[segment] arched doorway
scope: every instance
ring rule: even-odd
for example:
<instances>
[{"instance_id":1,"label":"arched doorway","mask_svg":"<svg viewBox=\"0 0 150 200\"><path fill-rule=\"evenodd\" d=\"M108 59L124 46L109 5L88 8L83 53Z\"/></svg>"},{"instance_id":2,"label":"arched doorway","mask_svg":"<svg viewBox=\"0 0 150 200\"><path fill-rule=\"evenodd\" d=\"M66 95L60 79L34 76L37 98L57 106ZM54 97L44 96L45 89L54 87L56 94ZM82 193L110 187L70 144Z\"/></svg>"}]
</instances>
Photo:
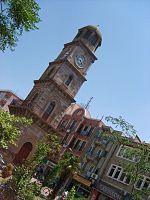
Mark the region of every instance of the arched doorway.
<instances>
[{"instance_id":1,"label":"arched doorway","mask_svg":"<svg viewBox=\"0 0 150 200\"><path fill-rule=\"evenodd\" d=\"M26 159L32 150L32 144L30 142L26 142L26 144L25 142L19 151L16 155L13 161L13 162L15 165L18 164L22 164Z\"/></svg>"}]
</instances>

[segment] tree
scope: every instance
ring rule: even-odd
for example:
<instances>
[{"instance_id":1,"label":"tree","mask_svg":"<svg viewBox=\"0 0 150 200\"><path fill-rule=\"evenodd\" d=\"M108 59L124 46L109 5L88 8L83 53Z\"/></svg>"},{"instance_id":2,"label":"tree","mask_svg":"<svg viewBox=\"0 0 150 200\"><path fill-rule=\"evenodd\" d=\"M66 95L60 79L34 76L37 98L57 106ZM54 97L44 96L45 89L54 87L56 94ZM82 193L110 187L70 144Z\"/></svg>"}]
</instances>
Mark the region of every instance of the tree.
<instances>
[{"instance_id":1,"label":"tree","mask_svg":"<svg viewBox=\"0 0 150 200\"><path fill-rule=\"evenodd\" d=\"M4 111L0 109L0 146L4 147L2 148L7 148L9 144L15 144L15 142L18 137L21 133L21 127L23 126L27 126L31 124L32 120L28 119L27 119L24 117L19 117L12 115L7 112Z\"/></svg>"},{"instance_id":2,"label":"tree","mask_svg":"<svg viewBox=\"0 0 150 200\"><path fill-rule=\"evenodd\" d=\"M73 186L69 192L66 199L69 200L74 200L75 198L75 192L76 194L75 186Z\"/></svg>"},{"instance_id":3,"label":"tree","mask_svg":"<svg viewBox=\"0 0 150 200\"><path fill-rule=\"evenodd\" d=\"M15 197L12 198L19 200L33 200L35 196L40 194L40 186L32 182L31 181L33 171L29 167L25 165L20 165L22 166L17 166L13 174L12 179L9 180L7 184L8 186L8 191L6 191L6 195L10 193Z\"/></svg>"},{"instance_id":4,"label":"tree","mask_svg":"<svg viewBox=\"0 0 150 200\"><path fill-rule=\"evenodd\" d=\"M36 183L31 182L32 177L36 170L37 166L38 166L44 162L48 157L49 154L55 154L55 152L58 152L60 144L58 147L58 137L53 133L49 133L37 146L36 151L32 159L19 166L16 166L16 167L11 180L7 183L9 190L10 193L13 193L15 199L16 198L18 200L32 200L36 197L34 196L40 195L40 190L42 186L37 185ZM6 193L8 194L8 190Z\"/></svg>"},{"instance_id":5,"label":"tree","mask_svg":"<svg viewBox=\"0 0 150 200\"><path fill-rule=\"evenodd\" d=\"M32 30L37 29L36 25L40 20L38 13L40 8L39 7L35 0L0 0L0 48L1 51L5 51L6 48L10 48L12 51L16 45L18 40L18 36L22 35L23 31L28 31Z\"/></svg>"},{"instance_id":6,"label":"tree","mask_svg":"<svg viewBox=\"0 0 150 200\"><path fill-rule=\"evenodd\" d=\"M59 140L55 133L49 133L42 141L38 143L36 151L31 161L30 162L30 167L34 168L43 163L46 158L46 160L48 159L55 156L59 153L61 145L60 146Z\"/></svg>"},{"instance_id":7,"label":"tree","mask_svg":"<svg viewBox=\"0 0 150 200\"><path fill-rule=\"evenodd\" d=\"M59 178L55 188L54 189L53 196L56 195L59 190L63 187L63 189L64 189L68 181L72 176L74 174L80 172L80 161L78 157L68 152L65 152L64 155L63 155L54 169L52 173L53 173L51 177L51 178L55 178L57 177Z\"/></svg>"},{"instance_id":8,"label":"tree","mask_svg":"<svg viewBox=\"0 0 150 200\"><path fill-rule=\"evenodd\" d=\"M109 116L105 118L107 122L111 122L111 124L116 127L114 128L119 128L119 131L113 130L111 134L110 134L106 132L105 135L111 141L119 143L122 147L121 149L123 153L123 155L125 159L119 162L122 166L126 175L130 180L131 188L130 194L129 195L131 199L135 200L139 200L143 199L143 197L149 194L150 190L148 189L148 185L150 185L150 180L145 183L143 187L146 187L141 190L137 190L136 186L140 188L138 189L142 189L138 186L140 186L142 182L143 175L149 175L150 169L150 144L143 143L139 141L137 143L134 138L137 136L137 132L131 124L125 121L122 117L116 118Z\"/></svg>"}]
</instances>

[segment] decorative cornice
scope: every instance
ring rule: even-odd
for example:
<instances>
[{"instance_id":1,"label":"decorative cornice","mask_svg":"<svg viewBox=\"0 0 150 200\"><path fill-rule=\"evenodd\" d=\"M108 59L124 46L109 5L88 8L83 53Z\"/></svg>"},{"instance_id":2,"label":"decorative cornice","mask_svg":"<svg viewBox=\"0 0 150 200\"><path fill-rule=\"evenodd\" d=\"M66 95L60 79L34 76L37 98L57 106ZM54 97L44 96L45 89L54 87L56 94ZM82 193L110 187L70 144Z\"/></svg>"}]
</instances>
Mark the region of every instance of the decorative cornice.
<instances>
[{"instance_id":1,"label":"decorative cornice","mask_svg":"<svg viewBox=\"0 0 150 200\"><path fill-rule=\"evenodd\" d=\"M76 102L71 94L67 92L65 92L61 86L62 85L60 85L55 81L52 79L47 79L41 80L42 79L38 80L34 80L35 85L36 84L41 83L46 83L51 84L51 83L55 84L56 87L60 90L62 90L60 91L64 93L63 94L67 96L72 102Z\"/></svg>"},{"instance_id":2,"label":"decorative cornice","mask_svg":"<svg viewBox=\"0 0 150 200\"><path fill-rule=\"evenodd\" d=\"M69 46L73 44L74 45L75 44L76 45L80 45L85 48L88 52L93 58L95 60L97 60L97 58L93 52L88 48L82 40L82 39L78 40L77 40L64 44L64 48L65 47Z\"/></svg>"},{"instance_id":3,"label":"decorative cornice","mask_svg":"<svg viewBox=\"0 0 150 200\"><path fill-rule=\"evenodd\" d=\"M11 114L13 114L17 116L21 116L22 118L22 116L27 118L31 118L32 119L34 124L36 124L42 129L46 132L49 133L55 133L57 136L62 137L63 135L62 133L55 129L49 124L45 121L39 116L28 108L28 107L17 105L9 105L9 109Z\"/></svg>"}]
</instances>

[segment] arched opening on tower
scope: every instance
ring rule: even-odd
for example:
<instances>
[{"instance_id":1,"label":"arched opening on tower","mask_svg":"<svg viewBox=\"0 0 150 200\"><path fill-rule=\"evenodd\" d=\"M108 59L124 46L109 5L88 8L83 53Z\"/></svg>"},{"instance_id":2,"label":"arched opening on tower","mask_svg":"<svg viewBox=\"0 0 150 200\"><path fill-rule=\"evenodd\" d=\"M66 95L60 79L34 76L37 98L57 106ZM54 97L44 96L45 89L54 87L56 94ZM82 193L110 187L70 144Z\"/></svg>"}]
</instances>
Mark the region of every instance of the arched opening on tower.
<instances>
[{"instance_id":1,"label":"arched opening on tower","mask_svg":"<svg viewBox=\"0 0 150 200\"><path fill-rule=\"evenodd\" d=\"M16 155L13 161L13 162L15 165L18 164L22 164L27 158L32 150L33 147L32 144L33 143L27 142L26 143L25 142L19 151Z\"/></svg>"},{"instance_id":2,"label":"arched opening on tower","mask_svg":"<svg viewBox=\"0 0 150 200\"><path fill-rule=\"evenodd\" d=\"M53 111L55 107L55 102L54 101L50 103L42 116L43 120L47 120L49 116L50 116Z\"/></svg>"},{"instance_id":3,"label":"arched opening on tower","mask_svg":"<svg viewBox=\"0 0 150 200\"><path fill-rule=\"evenodd\" d=\"M68 87L70 85L73 79L73 75L70 75L66 81L65 83Z\"/></svg>"}]
</instances>

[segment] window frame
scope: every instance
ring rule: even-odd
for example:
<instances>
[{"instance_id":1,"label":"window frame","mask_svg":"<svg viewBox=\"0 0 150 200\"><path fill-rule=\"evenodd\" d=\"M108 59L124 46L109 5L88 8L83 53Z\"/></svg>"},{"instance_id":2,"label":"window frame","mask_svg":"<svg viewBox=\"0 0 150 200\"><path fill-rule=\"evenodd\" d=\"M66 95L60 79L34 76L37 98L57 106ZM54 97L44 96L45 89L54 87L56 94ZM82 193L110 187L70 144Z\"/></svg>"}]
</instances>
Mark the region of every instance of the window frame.
<instances>
[{"instance_id":1,"label":"window frame","mask_svg":"<svg viewBox=\"0 0 150 200\"><path fill-rule=\"evenodd\" d=\"M123 173L125 173L124 169L120 166L113 164L111 164L109 169L107 173L107 177L108 177L114 180L124 184L127 185L129 185L131 181L130 180L128 184L126 181L128 179L127 175L125 175L122 181L120 179ZM117 178L114 178L114 176L115 176L118 169L119 167L120 169L120 171ZM109 174L111 171L114 165L115 169L111 177Z\"/></svg>"},{"instance_id":2,"label":"window frame","mask_svg":"<svg viewBox=\"0 0 150 200\"><path fill-rule=\"evenodd\" d=\"M71 82L72 84L73 79L73 75L71 73L71 76L70 74L65 82L65 84L67 87L70 86Z\"/></svg>"},{"instance_id":3,"label":"window frame","mask_svg":"<svg viewBox=\"0 0 150 200\"><path fill-rule=\"evenodd\" d=\"M138 179L134 185L135 189L140 190L145 189L144 187L143 189L144 184L146 183L146 179L149 179L149 184L147 188L146 189L149 189L150 187L150 177L143 175L142 174L143 180L142 178L142 183L141 183L139 188L135 186L137 185L137 184L140 179L139 177L139 180Z\"/></svg>"},{"instance_id":4,"label":"window frame","mask_svg":"<svg viewBox=\"0 0 150 200\"><path fill-rule=\"evenodd\" d=\"M48 105L46 106L46 109L44 111L42 115L42 119L45 120L45 121L48 120L49 117L52 115L53 112L53 113L56 107L56 102L55 101L52 101L50 103L48 103ZM48 112L49 107L51 104L53 104L53 108L51 109L51 112ZM46 116L46 119L45 119L45 116ZM46 115L47 115L47 116Z\"/></svg>"},{"instance_id":5,"label":"window frame","mask_svg":"<svg viewBox=\"0 0 150 200\"><path fill-rule=\"evenodd\" d=\"M123 154L122 156L118 154L120 153L122 148L125 147L130 148L128 149L132 149L134 148L126 145L121 145L118 150L116 154L117 157L124 159L131 162L137 163L139 161L135 159L137 158L136 157L134 154L132 159L124 157L124 156ZM125 152L125 149L124 150Z\"/></svg>"}]
</instances>

